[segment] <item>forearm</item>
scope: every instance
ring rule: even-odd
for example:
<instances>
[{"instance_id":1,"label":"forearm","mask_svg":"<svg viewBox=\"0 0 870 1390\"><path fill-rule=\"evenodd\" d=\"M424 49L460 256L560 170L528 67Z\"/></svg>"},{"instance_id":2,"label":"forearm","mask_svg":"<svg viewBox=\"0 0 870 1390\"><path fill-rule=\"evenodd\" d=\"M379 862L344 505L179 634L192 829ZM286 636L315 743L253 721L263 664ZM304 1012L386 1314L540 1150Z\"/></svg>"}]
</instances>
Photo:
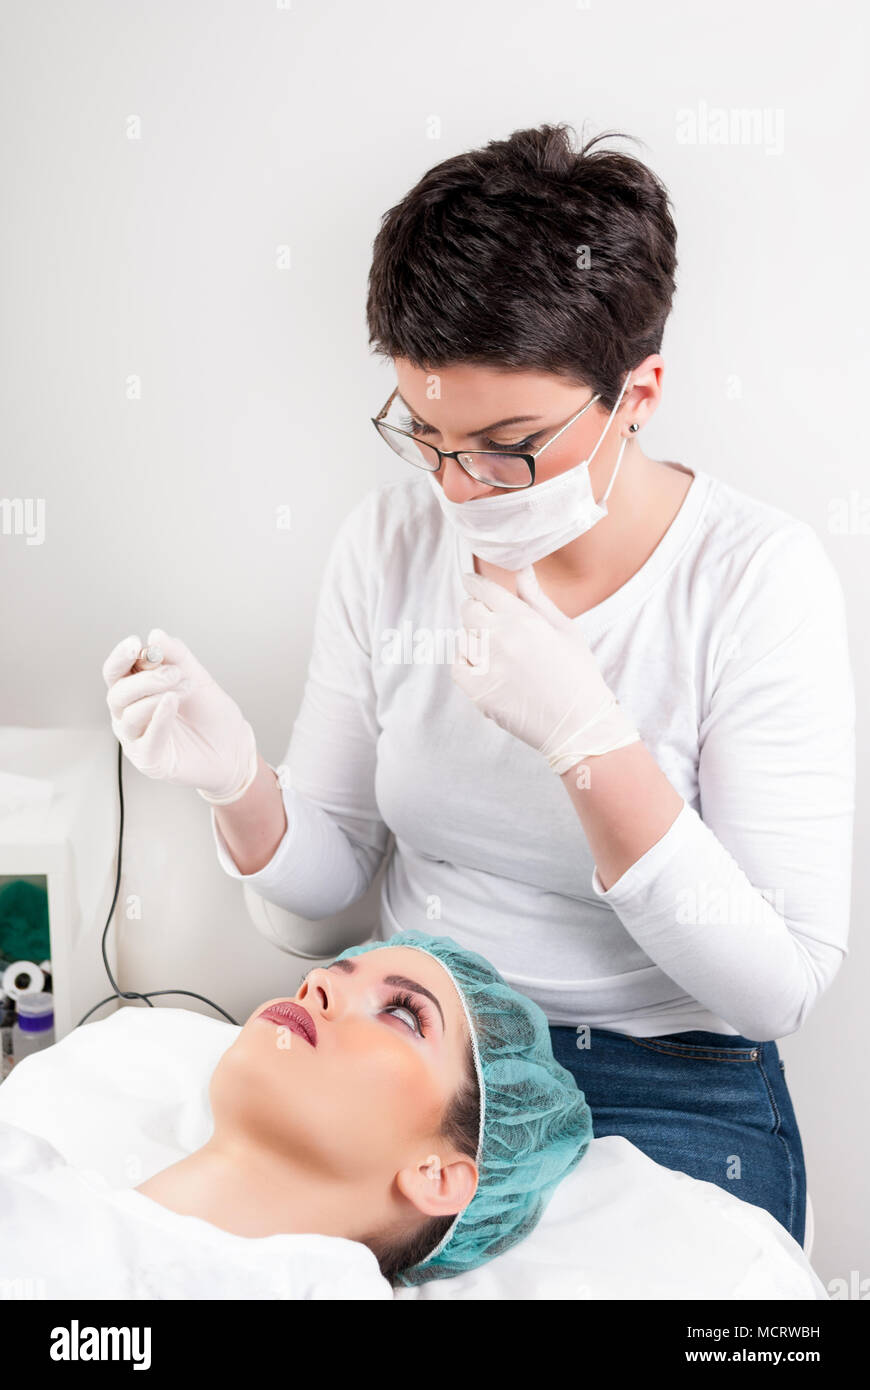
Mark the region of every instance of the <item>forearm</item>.
<instances>
[{"instance_id":1,"label":"forearm","mask_svg":"<svg viewBox=\"0 0 870 1390\"><path fill-rule=\"evenodd\" d=\"M643 742L637 741L608 753L589 757L563 774L561 778L581 822L605 892L669 830L684 803Z\"/></svg>"},{"instance_id":2,"label":"forearm","mask_svg":"<svg viewBox=\"0 0 870 1390\"><path fill-rule=\"evenodd\" d=\"M715 833L683 799L673 818L654 772L635 743L579 764L562 778L586 830L606 896L626 931L666 976L714 1014L751 1039L776 1039L796 1031L840 966L843 950L819 933L841 934L847 903L839 889L804 901L801 917L801 878L791 866L798 863L794 846L786 849L788 866L776 858L790 825L784 808L779 838L766 837L761 850L771 856L769 871L756 869L752 879ZM829 881L833 886L841 875L827 847ZM803 809L798 805L792 821L799 822ZM812 845L804 858L811 864ZM753 814L747 797L747 820Z\"/></svg>"},{"instance_id":3,"label":"forearm","mask_svg":"<svg viewBox=\"0 0 870 1390\"><path fill-rule=\"evenodd\" d=\"M228 805L214 807L216 822L236 865L241 873L248 875L259 871L272 859L287 829L287 819L283 798L274 772L260 755L258 762L258 772L247 792L237 801Z\"/></svg>"}]
</instances>

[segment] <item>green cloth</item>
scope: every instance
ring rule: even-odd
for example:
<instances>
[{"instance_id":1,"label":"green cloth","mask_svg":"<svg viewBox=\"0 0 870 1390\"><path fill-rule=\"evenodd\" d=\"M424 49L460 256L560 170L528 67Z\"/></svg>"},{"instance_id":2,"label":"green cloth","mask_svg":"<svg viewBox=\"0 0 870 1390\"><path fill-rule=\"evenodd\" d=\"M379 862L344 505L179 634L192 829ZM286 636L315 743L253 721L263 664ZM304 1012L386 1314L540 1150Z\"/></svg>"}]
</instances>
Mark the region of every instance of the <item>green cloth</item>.
<instances>
[{"instance_id":1,"label":"green cloth","mask_svg":"<svg viewBox=\"0 0 870 1390\"><path fill-rule=\"evenodd\" d=\"M48 916L48 896L45 887L22 880L13 880L0 888L0 957L7 963L26 959L36 964L50 957L50 942Z\"/></svg>"}]
</instances>

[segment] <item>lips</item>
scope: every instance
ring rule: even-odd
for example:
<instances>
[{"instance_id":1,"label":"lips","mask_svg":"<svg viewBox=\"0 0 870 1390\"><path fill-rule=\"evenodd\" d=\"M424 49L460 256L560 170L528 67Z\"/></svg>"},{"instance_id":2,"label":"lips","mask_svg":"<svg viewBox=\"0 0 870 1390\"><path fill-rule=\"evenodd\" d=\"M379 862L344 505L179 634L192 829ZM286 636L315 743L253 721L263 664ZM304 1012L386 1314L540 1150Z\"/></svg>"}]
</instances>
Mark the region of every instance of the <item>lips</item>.
<instances>
[{"instance_id":1,"label":"lips","mask_svg":"<svg viewBox=\"0 0 870 1390\"><path fill-rule=\"evenodd\" d=\"M315 1048L317 1044L317 1033L312 1016L300 1005L290 1000L283 1000L271 1005L260 1014L258 1018L266 1018L287 1027L304 1038Z\"/></svg>"}]
</instances>

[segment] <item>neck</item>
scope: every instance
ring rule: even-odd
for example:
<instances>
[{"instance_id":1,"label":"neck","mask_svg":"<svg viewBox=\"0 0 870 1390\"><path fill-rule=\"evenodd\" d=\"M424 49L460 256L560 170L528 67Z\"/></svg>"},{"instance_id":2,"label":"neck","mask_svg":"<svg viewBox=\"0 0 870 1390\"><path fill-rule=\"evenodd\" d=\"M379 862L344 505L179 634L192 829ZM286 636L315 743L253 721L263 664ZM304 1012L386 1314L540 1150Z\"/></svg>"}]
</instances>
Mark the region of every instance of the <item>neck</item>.
<instances>
[{"instance_id":1,"label":"neck","mask_svg":"<svg viewBox=\"0 0 870 1390\"><path fill-rule=\"evenodd\" d=\"M382 1184L366 1190L366 1177L360 1171L324 1176L323 1169L251 1144L229 1144L213 1137L201 1148L151 1177L135 1190L180 1214L196 1216L232 1233L252 1238L278 1234L317 1233L366 1242L373 1230L382 1229L396 1220L396 1211L389 1208Z\"/></svg>"},{"instance_id":2,"label":"neck","mask_svg":"<svg viewBox=\"0 0 870 1390\"><path fill-rule=\"evenodd\" d=\"M649 459L630 438L606 503L608 513L586 532L536 563L534 567L539 580L555 590L590 585L603 590L618 583L627 554L635 548L660 503L657 493L665 465ZM600 451L590 466L590 481L595 501L600 501L610 482L621 442L621 438L603 459ZM490 575L515 590L515 575L496 566L483 564L476 560L478 572Z\"/></svg>"}]
</instances>

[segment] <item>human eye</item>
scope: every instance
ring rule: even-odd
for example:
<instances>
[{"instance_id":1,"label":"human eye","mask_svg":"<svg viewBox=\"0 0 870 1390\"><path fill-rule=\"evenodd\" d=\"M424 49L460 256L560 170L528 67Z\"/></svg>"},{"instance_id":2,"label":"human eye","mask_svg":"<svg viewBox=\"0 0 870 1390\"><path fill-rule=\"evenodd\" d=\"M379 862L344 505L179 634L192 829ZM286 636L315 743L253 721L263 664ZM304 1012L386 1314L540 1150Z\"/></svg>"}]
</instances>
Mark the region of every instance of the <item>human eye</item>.
<instances>
[{"instance_id":1,"label":"human eye","mask_svg":"<svg viewBox=\"0 0 870 1390\"><path fill-rule=\"evenodd\" d=\"M486 448L495 452L524 452L543 432L539 431L515 443L500 443L487 438L483 440ZM434 428L408 416L404 416L401 420L402 428L415 434L422 435L435 433Z\"/></svg>"},{"instance_id":2,"label":"human eye","mask_svg":"<svg viewBox=\"0 0 870 1390\"><path fill-rule=\"evenodd\" d=\"M407 1012L414 1016L417 1026L410 1031L417 1032L419 1036L426 1036L429 1023L429 1016L427 1010L420 1004L416 1003L413 997L406 993L397 993L392 996L384 1009L396 1009Z\"/></svg>"},{"instance_id":3,"label":"human eye","mask_svg":"<svg viewBox=\"0 0 870 1390\"><path fill-rule=\"evenodd\" d=\"M523 452L531 445L538 436L534 434L516 443L498 443L488 439L485 441L488 448L500 452Z\"/></svg>"},{"instance_id":4,"label":"human eye","mask_svg":"<svg viewBox=\"0 0 870 1390\"><path fill-rule=\"evenodd\" d=\"M420 422L409 416L401 417L401 427L407 431L418 434L434 433L433 428Z\"/></svg>"}]
</instances>

